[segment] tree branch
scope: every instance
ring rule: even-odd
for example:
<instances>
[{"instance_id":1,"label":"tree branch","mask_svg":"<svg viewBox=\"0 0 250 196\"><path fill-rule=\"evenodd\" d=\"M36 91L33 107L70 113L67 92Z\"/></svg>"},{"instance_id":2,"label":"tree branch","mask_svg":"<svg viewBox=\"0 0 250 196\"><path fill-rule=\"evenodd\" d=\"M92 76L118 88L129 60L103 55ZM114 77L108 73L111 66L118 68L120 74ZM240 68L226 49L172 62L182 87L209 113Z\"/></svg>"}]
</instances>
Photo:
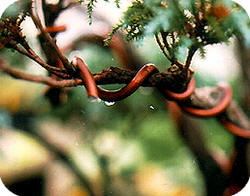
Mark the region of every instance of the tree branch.
<instances>
[{"instance_id":1,"label":"tree branch","mask_svg":"<svg viewBox=\"0 0 250 196\"><path fill-rule=\"evenodd\" d=\"M199 48L195 46L191 46L191 47L188 52L188 55L185 62L185 70L187 70L190 66L193 56L198 49Z\"/></svg>"},{"instance_id":2,"label":"tree branch","mask_svg":"<svg viewBox=\"0 0 250 196\"><path fill-rule=\"evenodd\" d=\"M49 45L50 43L51 48L53 48L56 53L57 54L59 58L62 62L64 66L68 71L72 71L72 67L69 61L68 60L60 50L51 37L48 32L45 31L40 20L37 15L36 16L34 9L31 13L31 17L33 21L36 26L41 32L41 33L48 42Z\"/></svg>"},{"instance_id":3,"label":"tree branch","mask_svg":"<svg viewBox=\"0 0 250 196\"><path fill-rule=\"evenodd\" d=\"M3 60L0 60L0 71L4 72L15 78L46 84L51 86L60 88L67 87L71 87L81 85L85 85L85 83L81 78L63 79L59 80L48 77L44 77L36 76L29 74L23 72L17 69L11 67L4 63ZM214 94L221 95L221 87L220 86L216 87L207 87L195 90L191 96L182 102L182 104L186 105L186 103L189 107L205 109L215 107L221 99L214 98ZM97 85L100 84L113 84L117 83L122 84L129 84L134 78L137 72L125 70L115 67L110 67L109 69L97 74L93 74L94 81ZM141 85L142 86L155 87L162 91L173 85L176 80L172 77L177 77L171 72L171 68L167 73L152 73L152 75L149 75ZM223 114L224 115L214 114L221 118L225 118L229 120L240 127L245 129L248 131L250 128L250 124L248 119L238 106L233 102L231 102ZM183 82L182 85L183 88Z\"/></svg>"}]
</instances>

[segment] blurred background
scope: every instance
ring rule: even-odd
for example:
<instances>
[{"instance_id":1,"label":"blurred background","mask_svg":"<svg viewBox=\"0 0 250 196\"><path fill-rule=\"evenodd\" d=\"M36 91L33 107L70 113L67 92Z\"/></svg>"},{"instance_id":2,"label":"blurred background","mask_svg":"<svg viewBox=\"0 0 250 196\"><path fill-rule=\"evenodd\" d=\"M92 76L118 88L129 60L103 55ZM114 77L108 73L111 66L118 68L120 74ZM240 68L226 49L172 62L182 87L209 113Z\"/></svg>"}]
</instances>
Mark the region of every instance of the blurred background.
<instances>
[{"instance_id":1,"label":"blurred background","mask_svg":"<svg viewBox=\"0 0 250 196\"><path fill-rule=\"evenodd\" d=\"M156 89L142 87L127 99L114 103L101 102L96 104L88 101L84 87L77 87L65 90L68 94L60 98L63 103L54 106L45 95L47 86L14 79L0 72L0 176L4 183L10 190L18 195L51 196L88 196L92 194L103 196L178 196L184 196L205 195L204 180L193 154L178 133L175 123L169 113L165 100ZM84 59L92 73L98 73L112 65L122 67L122 63L115 53L107 47L103 47L95 41L91 43L81 38L91 35L95 35L102 31L109 31L112 24L116 23L123 10L129 5L129 1L121 5L121 10L110 4L103 2L97 6L94 15L95 19L92 25L88 26L88 18L83 8L73 7L63 12L55 24L67 26L67 30L57 34L57 43L63 49L70 60L76 55ZM202 58L198 51L192 63L198 87L215 85L220 81L227 81L233 87L234 99L239 102L242 98L243 87L241 83L242 74L241 65L242 60L239 54L243 49L234 37L229 44L220 44L206 47L206 57ZM214 119L195 119L195 123L202 127L203 131L204 145L211 151L218 153L220 157L230 156L233 146L234 138ZM170 65L160 50L153 37L147 37L138 43L124 42L135 65L141 66L147 63L154 63L162 72ZM38 75L46 75L45 71L29 59L8 49L3 49L0 53L0 58L5 59L10 65ZM43 57L37 38L37 31L28 17L22 25L24 33L32 47ZM104 88L113 89L121 88L121 85L105 85ZM66 49L74 42L74 49ZM76 39L83 40L76 43Z\"/></svg>"}]
</instances>

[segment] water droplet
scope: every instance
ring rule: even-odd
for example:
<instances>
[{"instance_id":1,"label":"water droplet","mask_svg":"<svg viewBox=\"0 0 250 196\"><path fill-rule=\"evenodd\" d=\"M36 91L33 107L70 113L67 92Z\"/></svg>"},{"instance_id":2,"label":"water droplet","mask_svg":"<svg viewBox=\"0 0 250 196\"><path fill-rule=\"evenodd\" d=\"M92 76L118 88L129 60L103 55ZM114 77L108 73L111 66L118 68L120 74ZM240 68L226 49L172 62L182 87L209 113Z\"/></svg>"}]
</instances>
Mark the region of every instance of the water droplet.
<instances>
[{"instance_id":1,"label":"water droplet","mask_svg":"<svg viewBox=\"0 0 250 196\"><path fill-rule=\"evenodd\" d=\"M155 109L151 104L149 108L153 110Z\"/></svg>"},{"instance_id":2,"label":"water droplet","mask_svg":"<svg viewBox=\"0 0 250 196\"><path fill-rule=\"evenodd\" d=\"M88 99L90 102L101 102L101 99L97 97L91 96L89 96Z\"/></svg>"},{"instance_id":3,"label":"water droplet","mask_svg":"<svg viewBox=\"0 0 250 196\"><path fill-rule=\"evenodd\" d=\"M104 102L106 106L112 106L116 103L114 102L105 102L107 101Z\"/></svg>"}]
</instances>

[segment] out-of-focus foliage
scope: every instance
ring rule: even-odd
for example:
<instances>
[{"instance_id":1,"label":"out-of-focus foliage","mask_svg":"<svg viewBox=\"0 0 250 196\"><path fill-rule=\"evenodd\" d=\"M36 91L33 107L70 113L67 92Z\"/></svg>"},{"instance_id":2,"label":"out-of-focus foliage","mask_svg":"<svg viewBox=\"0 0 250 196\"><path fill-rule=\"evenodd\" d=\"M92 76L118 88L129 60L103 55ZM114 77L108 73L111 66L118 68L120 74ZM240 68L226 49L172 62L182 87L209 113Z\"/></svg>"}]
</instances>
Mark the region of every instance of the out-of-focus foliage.
<instances>
[{"instance_id":1,"label":"out-of-focus foliage","mask_svg":"<svg viewBox=\"0 0 250 196\"><path fill-rule=\"evenodd\" d=\"M12 124L12 120L10 114L6 111L2 109L0 109L0 129L4 128L5 127L10 127Z\"/></svg>"},{"instance_id":2,"label":"out-of-focus foliage","mask_svg":"<svg viewBox=\"0 0 250 196\"><path fill-rule=\"evenodd\" d=\"M175 43L171 44L175 53L179 53L180 48L191 48L191 46L199 47L201 49L206 45L215 43L228 42L229 38L235 35L244 39L247 45L249 45L249 33L250 29L249 22L249 18L244 10L239 6L231 1L221 1L207 0L203 1L197 0L188 1L180 0L182 1L170 0L147 0L141 1L137 0L132 2L132 4L124 14L121 23L114 27L112 32L107 40L107 43L113 34L119 29L123 29L125 31L127 40L136 40L162 32L172 33L175 38Z\"/></svg>"},{"instance_id":3,"label":"out-of-focus foliage","mask_svg":"<svg viewBox=\"0 0 250 196\"><path fill-rule=\"evenodd\" d=\"M10 183L23 178L23 177L27 177L31 176L40 172L40 171L47 163L51 159L51 155L49 151L37 141L34 138L20 130L18 130L7 128L0 128L0 148L1 152L0 157L0 172L1 178L5 180L4 183Z\"/></svg>"}]
</instances>

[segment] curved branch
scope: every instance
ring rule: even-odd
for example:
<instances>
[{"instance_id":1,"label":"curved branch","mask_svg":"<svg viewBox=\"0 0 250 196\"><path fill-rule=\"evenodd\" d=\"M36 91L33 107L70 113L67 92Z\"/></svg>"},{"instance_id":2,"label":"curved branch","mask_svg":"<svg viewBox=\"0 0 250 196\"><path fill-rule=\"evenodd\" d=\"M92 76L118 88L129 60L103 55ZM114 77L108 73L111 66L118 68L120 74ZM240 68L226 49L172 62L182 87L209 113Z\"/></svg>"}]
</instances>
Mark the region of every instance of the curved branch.
<instances>
[{"instance_id":1,"label":"curved branch","mask_svg":"<svg viewBox=\"0 0 250 196\"><path fill-rule=\"evenodd\" d=\"M199 48L195 46L191 46L191 48L189 49L187 57L185 63L185 69L187 70L190 66L192 59L195 53L198 49Z\"/></svg>"}]
</instances>

